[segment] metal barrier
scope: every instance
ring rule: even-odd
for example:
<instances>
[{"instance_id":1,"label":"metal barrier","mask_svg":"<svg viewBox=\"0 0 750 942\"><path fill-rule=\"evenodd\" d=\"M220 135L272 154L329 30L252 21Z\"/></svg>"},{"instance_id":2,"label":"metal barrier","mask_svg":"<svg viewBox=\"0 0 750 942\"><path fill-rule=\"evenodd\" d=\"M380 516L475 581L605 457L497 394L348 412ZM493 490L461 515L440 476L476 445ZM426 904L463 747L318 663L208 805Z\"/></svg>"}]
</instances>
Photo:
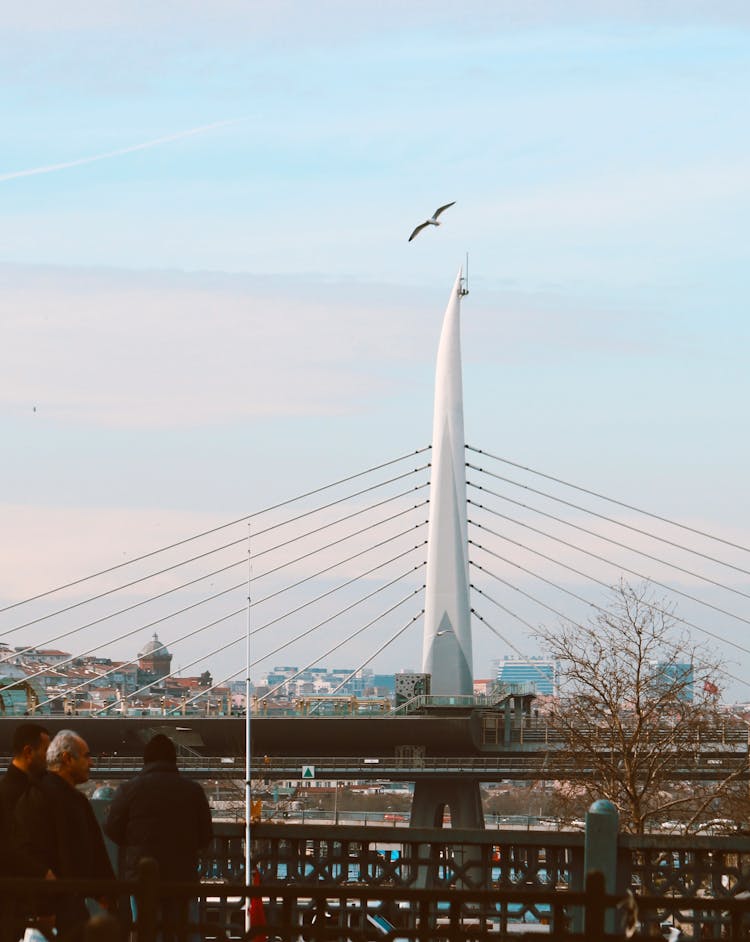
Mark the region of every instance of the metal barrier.
<instances>
[{"instance_id":1,"label":"metal barrier","mask_svg":"<svg viewBox=\"0 0 750 942\"><path fill-rule=\"evenodd\" d=\"M260 942L404 942L509 940L530 932L563 942L607 942L624 937L626 925L631 925L633 939L660 938L656 912L665 900L606 893L604 875L595 871L588 876L584 891L498 887L490 891L443 886L430 889L326 883L246 886L242 884L160 884L154 861L143 861L137 882L0 880L0 942L18 942L17 900L34 893L39 898L69 893L91 896L114 893L137 900L138 917L132 929L135 942L183 942L245 939ZM672 901L685 912L699 912L701 921L685 925L686 938L721 938L735 942L748 939L750 907L746 900L693 897ZM114 942L131 926L107 916L83 935ZM182 916L170 921L163 917L167 901L183 901ZM521 920L517 914L518 905L541 914L535 923ZM244 932L245 900L250 898L253 921L249 932ZM198 919L189 914L188 902L199 899Z\"/></svg>"}]
</instances>

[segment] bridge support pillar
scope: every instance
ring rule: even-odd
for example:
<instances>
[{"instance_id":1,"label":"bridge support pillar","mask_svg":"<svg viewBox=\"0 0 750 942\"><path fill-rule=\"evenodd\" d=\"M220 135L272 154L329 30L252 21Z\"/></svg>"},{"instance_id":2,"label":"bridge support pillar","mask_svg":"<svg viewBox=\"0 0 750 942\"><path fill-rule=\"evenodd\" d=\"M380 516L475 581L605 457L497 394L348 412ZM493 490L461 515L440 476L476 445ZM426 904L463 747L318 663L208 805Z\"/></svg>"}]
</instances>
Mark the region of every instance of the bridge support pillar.
<instances>
[{"instance_id":1,"label":"bridge support pillar","mask_svg":"<svg viewBox=\"0 0 750 942\"><path fill-rule=\"evenodd\" d=\"M424 827L429 828L442 827L445 810L450 810L451 827L457 829L485 829L479 781L456 778L425 778L416 780L412 802L410 826L414 828ZM418 855L420 860L416 882L418 886L428 888L436 884L439 868L448 866L455 868L458 874L456 885L482 889L488 869L481 860L472 861L471 857L477 858L479 848L459 845L454 845L452 862L430 858L430 845L418 845Z\"/></svg>"}]
</instances>

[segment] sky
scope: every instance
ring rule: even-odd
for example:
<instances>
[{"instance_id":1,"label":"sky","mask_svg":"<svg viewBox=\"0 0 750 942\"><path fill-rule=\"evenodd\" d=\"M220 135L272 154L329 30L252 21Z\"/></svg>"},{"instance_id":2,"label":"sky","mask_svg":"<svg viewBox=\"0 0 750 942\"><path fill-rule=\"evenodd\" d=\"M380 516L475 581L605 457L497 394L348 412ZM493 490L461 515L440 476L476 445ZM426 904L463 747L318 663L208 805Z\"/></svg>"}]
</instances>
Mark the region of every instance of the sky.
<instances>
[{"instance_id":1,"label":"sky","mask_svg":"<svg viewBox=\"0 0 750 942\"><path fill-rule=\"evenodd\" d=\"M729 2L634 3L332 2L87 2L6 4L0 48L0 201L0 604L6 605L430 443L434 361L443 311L457 270L469 254L470 293L462 308L465 418L468 443L750 547L745 478L750 194L750 128L744 117L750 88L750 17L744 4ZM509 647L484 635L475 645L475 675L484 677ZM373 663L382 670L419 666L419 636ZM701 623L740 643L747 635L746 623L703 610ZM410 231L439 205L455 200L440 226L407 243ZM736 676L750 678L750 657L734 649L719 650ZM720 570L734 588L748 589L746 576ZM516 643L532 654L533 642L517 633ZM42 626L22 640L46 640ZM750 700L747 684L731 695ZM365 642L347 660L368 654ZM549 616L527 610L534 624Z\"/></svg>"}]
</instances>

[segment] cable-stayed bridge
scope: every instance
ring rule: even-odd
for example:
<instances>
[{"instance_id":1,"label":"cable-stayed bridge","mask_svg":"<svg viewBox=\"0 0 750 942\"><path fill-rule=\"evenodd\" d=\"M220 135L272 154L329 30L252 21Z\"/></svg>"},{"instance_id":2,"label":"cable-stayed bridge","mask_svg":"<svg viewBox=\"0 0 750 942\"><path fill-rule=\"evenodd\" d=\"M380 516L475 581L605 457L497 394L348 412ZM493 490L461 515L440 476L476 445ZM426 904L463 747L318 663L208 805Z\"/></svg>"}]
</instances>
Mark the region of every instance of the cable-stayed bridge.
<instances>
[{"instance_id":1,"label":"cable-stayed bridge","mask_svg":"<svg viewBox=\"0 0 750 942\"><path fill-rule=\"evenodd\" d=\"M423 448L276 507L250 515L3 609L0 669L3 712L60 710L63 695L71 706L88 702L91 713L137 713L149 693L165 684L160 678L121 693L123 673L137 665L136 652L156 630L173 656L174 668L166 677L228 663L216 682L187 698L171 711L199 710L214 689L244 675L243 646L249 588L255 676L267 665L295 659L307 640L312 655L299 667L301 673L327 660L347 658L358 671L405 636L414 655L424 601L431 449ZM497 641L496 651L524 656L533 650L530 635L540 621L579 621L602 609L603 592L620 577L649 580L663 590L666 604L679 603L674 618L697 639L721 647L727 657L750 654L750 645L731 639L729 626L745 624L743 580L750 571L739 564L743 549L632 507L467 445L467 503L471 606L475 634L485 632ZM70 656L34 669L35 651L68 648ZM76 680L75 665L86 657L116 660ZM292 677L259 697L257 711L296 680ZM21 680L36 692L36 701L17 685ZM728 670L727 678L747 686L746 679ZM366 656L350 656L354 641ZM103 689L110 693L92 701L90 694ZM690 618L679 614L689 602Z\"/></svg>"},{"instance_id":2,"label":"cable-stayed bridge","mask_svg":"<svg viewBox=\"0 0 750 942\"><path fill-rule=\"evenodd\" d=\"M524 656L537 647L533 636L540 622L578 624L605 611L607 589L621 578L650 581L665 597L651 607L730 660L750 655L738 629L750 624L747 609L750 550L739 543L564 479L547 469L532 468L492 450L464 443L458 312L464 289L460 274L450 297L439 348L432 443L254 513L248 514L23 600L8 602L0 613L0 708L5 714L63 712L140 718L155 711L179 724L198 713L231 713L231 683L285 661L298 665L257 695L250 708L256 715L321 663L347 658L350 668L327 693L336 698L372 663L411 664L421 651L422 671L431 675L433 693L465 697L473 695L474 650L482 650L484 665L504 652ZM153 661L168 648L173 663L153 679L139 674L139 653L157 631L162 641L148 650ZM358 717L361 743L368 744L380 720ZM745 669L714 678L717 688L729 682L748 686ZM183 684L185 674L209 669L201 686ZM419 745L401 738L392 745Z\"/></svg>"}]
</instances>

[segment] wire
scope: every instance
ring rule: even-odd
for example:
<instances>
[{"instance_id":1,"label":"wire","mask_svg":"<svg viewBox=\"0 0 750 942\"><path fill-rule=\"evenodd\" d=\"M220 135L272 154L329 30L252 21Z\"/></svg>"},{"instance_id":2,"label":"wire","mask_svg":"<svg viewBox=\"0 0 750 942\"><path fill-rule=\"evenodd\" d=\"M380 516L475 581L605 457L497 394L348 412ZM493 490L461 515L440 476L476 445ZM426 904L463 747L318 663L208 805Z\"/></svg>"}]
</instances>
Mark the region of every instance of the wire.
<instances>
[{"instance_id":1,"label":"wire","mask_svg":"<svg viewBox=\"0 0 750 942\"><path fill-rule=\"evenodd\" d=\"M553 588L570 596L603 614L608 615L609 613L606 609L566 588L557 584L535 572L498 554L493 554L497 558L543 582ZM507 583L488 569L470 559L469 564L475 568L483 572L523 594L523 590ZM535 597L529 596L533 601L539 601ZM483 552L489 552L485 548Z\"/></svg>"},{"instance_id":2,"label":"wire","mask_svg":"<svg viewBox=\"0 0 750 942\"><path fill-rule=\"evenodd\" d=\"M363 602L366 601L385 589L395 584L417 569L422 567L418 566L412 570L408 570L400 576L381 586L354 602L345 607L287 642L278 649L279 650L300 639L306 635L311 633L343 614L344 614ZM206 654L203 654L193 661L186 665L181 666L179 670L183 670L196 664L217 653L221 653L244 639L245 635L243 635L227 642L218 648ZM173 671L128 694L123 700L129 699L158 683L162 682L166 679L173 678L178 671ZM278 617L252 630L249 635L254 636L262 631L275 624L290 613L286 613L286 615ZM219 685L215 684L207 688L203 688L200 694L196 695L196 698L203 696ZM235 615L245 611L244 608L230 614ZM270 656L277 651L273 651L264 657ZM236 673L240 673L246 669L244 667ZM198 633L197 631L192 634ZM192 700L186 702L192 702Z\"/></svg>"},{"instance_id":3,"label":"wire","mask_svg":"<svg viewBox=\"0 0 750 942\"><path fill-rule=\"evenodd\" d=\"M121 590L131 588L139 583L174 570L185 565L245 542L244 539L236 540L173 565L158 571L77 602L63 608L39 617L25 623L3 631L3 635L8 635L22 629L30 627L50 618L58 616L91 602L99 600Z\"/></svg>"},{"instance_id":4,"label":"wire","mask_svg":"<svg viewBox=\"0 0 750 942\"><path fill-rule=\"evenodd\" d=\"M66 697L95 683L128 666L135 664L140 659L137 657L128 661L120 662L106 671L65 691ZM182 636L178 641L183 641L236 616L244 613L245 608L243 607L225 615ZM43 706L49 703L54 699L59 699L59 694L54 697L42 702L37 706ZM176 642L174 640L166 643L174 645ZM174 672L168 676L174 676Z\"/></svg>"},{"instance_id":5,"label":"wire","mask_svg":"<svg viewBox=\"0 0 750 942\"><path fill-rule=\"evenodd\" d=\"M382 613L370 622L350 635L345 639L326 652L322 654L315 660L301 669L296 673L274 687L259 699L259 702L265 699L292 680L308 669L319 660L326 656L364 631L377 621L389 614L421 591L425 587L422 586L411 593L393 606ZM253 661L250 666L252 667L256 666L262 662L295 642L313 631L318 629L336 616L330 618L284 643ZM244 671L243 668L225 677L208 689L213 689L230 681ZM184 705L188 705L203 696L209 691L204 690L185 701ZM250 708L248 703L246 709Z\"/></svg>"},{"instance_id":6,"label":"wire","mask_svg":"<svg viewBox=\"0 0 750 942\"><path fill-rule=\"evenodd\" d=\"M115 571L130 565L150 558L161 553L178 547L208 535L218 532L274 510L290 505L296 502L402 461L430 450L431 445L429 445L380 464L304 493L229 522L167 545L134 558L48 590L36 595L0 608L0 614L9 610L75 586L89 580ZM430 466L429 464L391 479L397 480Z\"/></svg>"},{"instance_id":7,"label":"wire","mask_svg":"<svg viewBox=\"0 0 750 942\"><path fill-rule=\"evenodd\" d=\"M351 672L331 691L330 696L334 695L340 690L378 655L396 640L409 628L424 615L424 608L422 611L415 616L408 622L398 630L357 667ZM315 708L309 712L314 712Z\"/></svg>"},{"instance_id":8,"label":"wire","mask_svg":"<svg viewBox=\"0 0 750 942\"><path fill-rule=\"evenodd\" d=\"M672 619L737 649L746 654L750 654L750 650L709 630L695 624L668 610L663 609L651 603L643 602L651 610ZM532 553L550 562L568 570L611 591L611 585L558 560L508 537L501 536L500 538ZM493 556L502 559L498 554L469 538L468 543Z\"/></svg>"},{"instance_id":9,"label":"wire","mask_svg":"<svg viewBox=\"0 0 750 942\"><path fill-rule=\"evenodd\" d=\"M492 626L472 607L471 613L494 634L514 651L519 657L530 660L527 656L522 653L517 647ZM510 610L503 607L499 606L509 615L518 621L534 633L537 630L522 618ZM545 675L545 680L550 680Z\"/></svg>"},{"instance_id":10,"label":"wire","mask_svg":"<svg viewBox=\"0 0 750 942\"><path fill-rule=\"evenodd\" d=\"M3 631L4 637L15 632L32 626L50 618L58 616L91 602L96 601L113 594L118 591L129 588L154 577L159 576L206 557L246 542L247 537L243 537L187 559L158 571L151 573L132 581L113 588L27 622ZM411 494L415 491L428 486L428 482L366 507L338 519L324 526L300 535L287 542L263 551L256 555L261 555L291 544L297 539L302 539L330 526L334 526L348 519L373 510L397 499ZM49 644L73 633L79 628L73 631L44 641L40 644ZM17 651L9 657L16 657L35 649L39 644L27 648L22 651ZM257 536L266 533L278 528L281 523L262 531ZM430 502L426 500L413 506L414 509ZM174 591L194 583L187 583L169 591ZM294 519L299 519L310 514L303 514ZM144 604L154 598L153 598L137 604ZM0 659L1 664L9 658ZM214 575L217 573L209 573L208 575ZM313 513L322 508L317 508ZM395 519L391 517L385 519ZM155 596L159 598L163 596Z\"/></svg>"},{"instance_id":11,"label":"wire","mask_svg":"<svg viewBox=\"0 0 750 942\"><path fill-rule=\"evenodd\" d=\"M224 568L208 574L157 595L124 608L47 640L44 644L48 644L99 624L112 618L129 612L135 609L209 577L244 564L246 560L241 560ZM153 621L145 626L141 626L100 644L82 653L72 656L65 660L58 662L58 666L63 666L100 648L105 644L120 641L141 631L161 623L169 618L184 612L236 590L246 586L246 582L241 582L184 608ZM414 530L425 525L427 521L423 521L385 540L375 544L351 556L300 580L291 586L287 586L258 600L254 604L259 604L313 579L326 572L361 556L392 541L410 533ZM260 574L258 578L277 572L294 562L297 562L313 554L309 553ZM321 548L318 553L343 541L338 540ZM6 656L5 661L19 656L19 652L14 652ZM35 677L45 672L45 669L27 676ZM37 646L28 646L22 653L34 650ZM9 687L0 687L1 692ZM362 532L372 527L366 527Z\"/></svg>"},{"instance_id":12,"label":"wire","mask_svg":"<svg viewBox=\"0 0 750 942\"><path fill-rule=\"evenodd\" d=\"M426 505L429 501L425 500L388 517L384 518L322 546L314 549L269 571L274 572L331 548L341 543L409 513L418 508ZM300 538L289 541L256 553L255 558L286 547ZM313 530L299 538L308 536L319 531ZM262 573L257 578L261 578L270 573Z\"/></svg>"},{"instance_id":13,"label":"wire","mask_svg":"<svg viewBox=\"0 0 750 942\"><path fill-rule=\"evenodd\" d=\"M481 473L514 486L602 520L652 539L745 575L750 576L750 570L745 569L707 554L617 519L595 511L542 490L534 488L498 474L467 464L467 467L477 470ZM467 485L502 499L511 500L486 487L467 481Z\"/></svg>"},{"instance_id":14,"label":"wire","mask_svg":"<svg viewBox=\"0 0 750 942\"><path fill-rule=\"evenodd\" d=\"M579 622L567 616L541 600L535 597L498 576L492 574L497 581L503 584L508 588L522 595L531 601L543 607L558 617L577 627L580 627ZM478 593L500 607L493 597L477 586L471 583L471 587Z\"/></svg>"},{"instance_id":15,"label":"wire","mask_svg":"<svg viewBox=\"0 0 750 942\"><path fill-rule=\"evenodd\" d=\"M719 613L750 625L750 619L731 612L704 600L629 568L553 535L505 515L497 513L496 515L522 527L590 557L607 564L668 591L681 596ZM475 526L495 536L503 538L501 534L475 521L470 521Z\"/></svg>"},{"instance_id":16,"label":"wire","mask_svg":"<svg viewBox=\"0 0 750 942\"><path fill-rule=\"evenodd\" d=\"M321 660L340 648L370 628L374 624L387 616L424 589L424 585L415 590L395 604L352 633L347 637L316 657L302 668L270 689L266 694L259 698L258 702L264 700L299 676Z\"/></svg>"},{"instance_id":17,"label":"wire","mask_svg":"<svg viewBox=\"0 0 750 942\"><path fill-rule=\"evenodd\" d=\"M744 592L691 570L685 568L639 549L569 521L550 513L488 490L486 491L503 500L520 507L594 537L668 567L717 587L750 600L750 594ZM477 507L502 518L511 520L492 508L475 502L467 498L467 504Z\"/></svg>"},{"instance_id":18,"label":"wire","mask_svg":"<svg viewBox=\"0 0 750 942\"><path fill-rule=\"evenodd\" d=\"M42 646L50 644L102 623L110 619L130 612L138 608L163 598L173 593L230 570L242 564L242 560L203 575L158 594L103 616L93 621L69 630L38 643L13 652L0 660L0 664L12 658L19 657ZM207 597L208 602L219 595ZM121 640L122 636L113 640Z\"/></svg>"},{"instance_id":19,"label":"wire","mask_svg":"<svg viewBox=\"0 0 750 942\"><path fill-rule=\"evenodd\" d=\"M340 611L323 621L306 630L280 645L272 651L270 651L257 660L252 663L250 667L255 667L273 655L278 653L295 642L317 630L328 622L342 614L349 609L345 609ZM199 699L207 693L216 688L222 686L242 672L244 669L237 671L218 681L206 690L204 690L199 694L196 695L195 699ZM424 561L391 581L382 586L381 589L385 589L398 582L420 569L422 569L428 564ZM267 628L271 625L280 620L279 618L275 618L274 620L266 623L263 627ZM359 602L364 602L366 599L372 596L367 596L355 603L349 608L354 608L354 606L359 604ZM374 591L371 595L376 595ZM286 614L295 614L293 612ZM191 700L185 702L193 702ZM317 602L317 599L313 600ZM385 565L384 563L380 565Z\"/></svg>"},{"instance_id":20,"label":"wire","mask_svg":"<svg viewBox=\"0 0 750 942\"><path fill-rule=\"evenodd\" d=\"M278 529L301 520L359 496L377 488L371 487L349 495L288 519L256 532L254 536L259 537ZM410 495L417 491L429 486L430 481L426 481L413 487L340 518L318 529L322 529L326 527L335 525L349 518L374 509L396 500ZM416 472L412 471L405 475L390 479L383 484L391 483ZM416 470L423 470L430 465L426 465ZM309 535L317 531L313 530L304 535Z\"/></svg>"},{"instance_id":21,"label":"wire","mask_svg":"<svg viewBox=\"0 0 750 942\"><path fill-rule=\"evenodd\" d=\"M210 573L204 575L184 584L101 617L84 625L71 629L41 643L48 644L102 623L110 619L129 612L137 608L164 597L174 592L241 565L243 562L237 562ZM179 610L171 613L144 626L140 626L114 638L104 642L86 651L72 656L65 660L57 662L57 666L65 665L98 649L105 644L120 641L140 631L161 623L169 618L189 610L207 602L212 601L240 587L245 583L239 583ZM39 645L32 645L6 656L3 661L20 656L24 653L35 650Z\"/></svg>"},{"instance_id":22,"label":"wire","mask_svg":"<svg viewBox=\"0 0 750 942\"><path fill-rule=\"evenodd\" d=\"M750 549L744 546L668 518L637 507L616 499L608 497L595 491L578 486L564 480L479 449L466 445L467 449L476 453L485 455L493 459L544 478L589 495L601 499L660 521L715 541L741 551L750 553ZM476 470L484 470L476 467Z\"/></svg>"},{"instance_id":23,"label":"wire","mask_svg":"<svg viewBox=\"0 0 750 942\"><path fill-rule=\"evenodd\" d=\"M245 581L189 605L179 610L174 611L151 622L146 625L136 627L109 641L104 641L85 651L78 653L56 663L56 667L62 667L86 656L101 648L105 644L120 641L153 627L171 618L185 613L206 603L245 586ZM32 679L47 672L48 668L43 668L26 676L26 680ZM0 693L10 688L8 685L0 688ZM95 622L83 627L90 627ZM112 616L106 616L103 620Z\"/></svg>"},{"instance_id":24,"label":"wire","mask_svg":"<svg viewBox=\"0 0 750 942\"><path fill-rule=\"evenodd\" d=\"M324 592L311 600L309 600L277 617L271 621L266 623L263 627L268 627L294 614L296 614L309 606L314 604L326 597L360 580L413 551L411 547L409 550L373 567L360 575L356 576L337 586ZM404 577L408 572L412 572L417 570L427 563L420 563L394 581ZM385 588L393 583L389 582L380 587Z\"/></svg>"},{"instance_id":25,"label":"wire","mask_svg":"<svg viewBox=\"0 0 750 942\"><path fill-rule=\"evenodd\" d=\"M540 599L538 599L519 588L506 581L487 569L481 570L485 572L493 578L517 592L519 592L527 598L550 611L554 614L568 622L576 628L581 628L580 623L565 615L548 605ZM512 612L493 598L486 592L484 592L476 586L472 585L473 589L478 592L499 608L514 618L518 618L519 621L523 621L520 617ZM736 677L732 674L722 668L722 673L724 676L743 684L747 687L750 687L750 681L744 680L740 677ZM601 611L606 613L606 609L601 608L597 605L594 605L594 608L597 608ZM545 680L549 682L549 678L542 674ZM528 627L529 627L528 622L522 622ZM533 633L537 634L538 633L535 629ZM527 659L533 663L531 658ZM478 568L483 569L480 565ZM593 605L593 601L589 604ZM540 675L543 672L539 671Z\"/></svg>"},{"instance_id":26,"label":"wire","mask_svg":"<svg viewBox=\"0 0 750 942\"><path fill-rule=\"evenodd\" d=\"M349 557L332 564L290 585L286 586L255 601L254 606L266 602L286 592L296 588L311 580L351 561L412 532L412 529L417 529L424 526L424 522L415 527L401 532L392 537L368 547L356 553ZM427 544L427 539L413 546L399 555L404 555ZM272 570L262 575L268 574L278 570Z\"/></svg>"}]
</instances>

